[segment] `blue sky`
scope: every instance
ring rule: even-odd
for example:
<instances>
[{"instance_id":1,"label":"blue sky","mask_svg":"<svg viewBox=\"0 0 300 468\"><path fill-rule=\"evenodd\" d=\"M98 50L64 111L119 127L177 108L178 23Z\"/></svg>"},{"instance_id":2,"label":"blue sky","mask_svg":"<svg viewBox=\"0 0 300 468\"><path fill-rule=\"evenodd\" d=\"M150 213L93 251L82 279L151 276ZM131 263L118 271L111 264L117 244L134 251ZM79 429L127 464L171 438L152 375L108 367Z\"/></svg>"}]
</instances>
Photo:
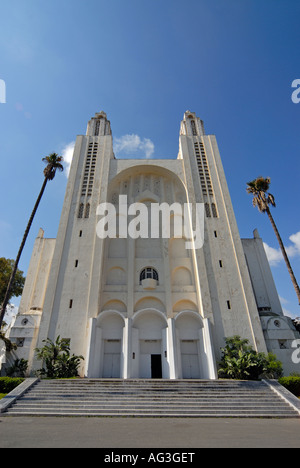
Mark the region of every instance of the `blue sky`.
<instances>
[{"instance_id":1,"label":"blue sky","mask_svg":"<svg viewBox=\"0 0 300 468\"><path fill-rule=\"evenodd\" d=\"M253 229L257 228L267 247L277 288L285 311L292 316L300 316L298 301L284 263L278 251L278 244L268 219L252 207L251 197L245 191L246 182L260 175L271 177L271 191L278 202L273 214L289 254L296 277L300 281L299 158L300 136L300 105L292 102L292 81L300 78L300 2L296 0L162 0L50 0L16 0L0 3L0 78L6 85L6 103L0 103L0 191L2 200L0 214L0 256L15 258L28 219L43 179L41 158L53 151L61 154L75 139L77 134L85 134L87 122L97 111L105 110L111 123L117 157L127 156L125 148L135 157L177 158L180 121L188 108L203 119L207 134L216 134L241 237L252 237ZM66 175L58 174L48 186L32 227L19 267L27 272L34 240L40 227L44 228L46 237L56 237L67 180Z\"/></svg>"}]
</instances>

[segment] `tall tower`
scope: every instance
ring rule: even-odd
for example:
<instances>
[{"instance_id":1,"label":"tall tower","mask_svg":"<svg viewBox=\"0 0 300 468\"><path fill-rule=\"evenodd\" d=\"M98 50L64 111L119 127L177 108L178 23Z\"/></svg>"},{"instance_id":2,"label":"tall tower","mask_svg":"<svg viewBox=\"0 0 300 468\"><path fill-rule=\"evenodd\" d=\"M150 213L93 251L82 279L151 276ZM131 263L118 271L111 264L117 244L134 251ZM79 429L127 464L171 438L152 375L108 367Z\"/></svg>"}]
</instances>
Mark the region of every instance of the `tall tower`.
<instances>
[{"instance_id":1,"label":"tall tower","mask_svg":"<svg viewBox=\"0 0 300 468\"><path fill-rule=\"evenodd\" d=\"M99 112L88 122L86 135L81 135L77 137L60 221L44 305L44 311L41 321L38 345L41 346L42 340L46 338L54 339L59 335L64 338L70 338L72 348L81 354L85 354L86 328L86 323L97 307L98 292L100 279L101 261L101 243L97 243L96 228L96 210L99 203L105 200L106 194L102 187L107 186L110 160L114 158L110 125L105 112Z\"/></svg>"},{"instance_id":2,"label":"tall tower","mask_svg":"<svg viewBox=\"0 0 300 468\"><path fill-rule=\"evenodd\" d=\"M193 113L187 110L181 124L179 146L179 158L183 158L185 169L189 172L195 191L196 200L205 204L205 238L203 249L197 253L198 261L200 289L202 289L204 312L210 318L213 325L214 342L217 350L221 347L224 337L239 335L247 338L257 351L266 351L265 343L249 274L228 188L224 171L215 135L205 135L203 122ZM201 285L206 285L208 280L208 286L203 290Z\"/></svg>"}]
</instances>

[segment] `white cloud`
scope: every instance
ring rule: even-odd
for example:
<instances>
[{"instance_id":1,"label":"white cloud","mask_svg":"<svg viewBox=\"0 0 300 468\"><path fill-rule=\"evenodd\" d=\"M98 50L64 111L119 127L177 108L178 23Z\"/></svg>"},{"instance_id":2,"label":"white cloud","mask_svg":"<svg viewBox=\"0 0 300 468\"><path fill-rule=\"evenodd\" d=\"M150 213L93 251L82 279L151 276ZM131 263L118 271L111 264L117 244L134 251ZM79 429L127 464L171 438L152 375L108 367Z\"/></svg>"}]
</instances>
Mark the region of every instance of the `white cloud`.
<instances>
[{"instance_id":1,"label":"white cloud","mask_svg":"<svg viewBox=\"0 0 300 468\"><path fill-rule=\"evenodd\" d=\"M141 156L145 156L147 159L151 158L154 151L154 143L148 138L141 139L138 135L132 134L130 135L125 135L121 137L114 140L114 150L115 154L123 153L128 155L139 152ZM75 144L74 140L63 147L61 154L62 154L64 161L65 171L65 175L68 177L73 156Z\"/></svg>"},{"instance_id":2,"label":"white cloud","mask_svg":"<svg viewBox=\"0 0 300 468\"><path fill-rule=\"evenodd\" d=\"M292 234L289 238L292 243L292 245L285 247L288 257L291 258L298 256L300 256L300 231L295 234ZM265 243L263 243L266 253L267 257L269 261L270 265L275 266L281 261L283 260L283 257L280 248L276 249L272 247Z\"/></svg>"},{"instance_id":3,"label":"white cloud","mask_svg":"<svg viewBox=\"0 0 300 468\"><path fill-rule=\"evenodd\" d=\"M62 151L62 155L64 160L65 170L65 174L67 178L69 176L70 168L73 156L75 141L72 141L64 147Z\"/></svg>"},{"instance_id":4,"label":"white cloud","mask_svg":"<svg viewBox=\"0 0 300 468\"><path fill-rule=\"evenodd\" d=\"M288 255L293 256L300 255L300 231L295 234L291 235L289 238L294 245L287 248L287 251Z\"/></svg>"},{"instance_id":5,"label":"white cloud","mask_svg":"<svg viewBox=\"0 0 300 468\"><path fill-rule=\"evenodd\" d=\"M282 309L284 316L288 317L292 319L295 319L296 318L296 314L295 314L289 310L283 307L282 308Z\"/></svg>"},{"instance_id":6,"label":"white cloud","mask_svg":"<svg viewBox=\"0 0 300 468\"><path fill-rule=\"evenodd\" d=\"M115 138L114 143L114 150L115 154L123 153L128 155L130 154L139 152L143 154L147 159L151 158L154 151L154 145L152 141L147 138L141 139L138 135L134 134L128 134L119 138Z\"/></svg>"},{"instance_id":7,"label":"white cloud","mask_svg":"<svg viewBox=\"0 0 300 468\"><path fill-rule=\"evenodd\" d=\"M296 319L294 318L299 317L299 312L298 315L295 311L293 312L290 310L289 309L294 306L290 303L290 301L279 295L279 299L282 307L282 309L284 316L290 317L292 319Z\"/></svg>"},{"instance_id":8,"label":"white cloud","mask_svg":"<svg viewBox=\"0 0 300 468\"><path fill-rule=\"evenodd\" d=\"M274 266L278 264L282 259L283 261L283 257L280 249L276 249L271 247L267 244L264 242L263 244L265 249L268 260L270 264L270 265Z\"/></svg>"},{"instance_id":9,"label":"white cloud","mask_svg":"<svg viewBox=\"0 0 300 468\"><path fill-rule=\"evenodd\" d=\"M289 303L289 301L283 297L279 295L279 299L282 305L290 304Z\"/></svg>"}]
</instances>

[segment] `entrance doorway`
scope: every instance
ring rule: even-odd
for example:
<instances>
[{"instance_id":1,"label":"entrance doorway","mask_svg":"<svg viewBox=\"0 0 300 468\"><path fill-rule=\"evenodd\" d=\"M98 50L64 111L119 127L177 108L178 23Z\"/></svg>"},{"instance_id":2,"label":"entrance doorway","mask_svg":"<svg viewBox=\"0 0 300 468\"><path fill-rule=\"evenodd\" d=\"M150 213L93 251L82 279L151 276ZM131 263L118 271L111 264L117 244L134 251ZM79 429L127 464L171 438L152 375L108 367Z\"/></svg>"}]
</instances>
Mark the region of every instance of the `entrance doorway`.
<instances>
[{"instance_id":1,"label":"entrance doorway","mask_svg":"<svg viewBox=\"0 0 300 468\"><path fill-rule=\"evenodd\" d=\"M181 351L182 373L182 377L185 379L199 379L200 377L199 357L198 354L197 340L181 340Z\"/></svg>"},{"instance_id":2,"label":"entrance doorway","mask_svg":"<svg viewBox=\"0 0 300 468\"><path fill-rule=\"evenodd\" d=\"M161 354L152 354L151 357L151 378L162 378L162 363Z\"/></svg>"},{"instance_id":3,"label":"entrance doorway","mask_svg":"<svg viewBox=\"0 0 300 468\"><path fill-rule=\"evenodd\" d=\"M140 357L139 361L140 369L139 378L162 378L162 368L161 345L161 340L150 339L148 340L140 340Z\"/></svg>"},{"instance_id":4,"label":"entrance doorway","mask_svg":"<svg viewBox=\"0 0 300 468\"><path fill-rule=\"evenodd\" d=\"M121 340L111 339L113 340L105 340L104 343L103 369L102 377L107 378L120 378L120 374L121 352Z\"/></svg>"}]
</instances>

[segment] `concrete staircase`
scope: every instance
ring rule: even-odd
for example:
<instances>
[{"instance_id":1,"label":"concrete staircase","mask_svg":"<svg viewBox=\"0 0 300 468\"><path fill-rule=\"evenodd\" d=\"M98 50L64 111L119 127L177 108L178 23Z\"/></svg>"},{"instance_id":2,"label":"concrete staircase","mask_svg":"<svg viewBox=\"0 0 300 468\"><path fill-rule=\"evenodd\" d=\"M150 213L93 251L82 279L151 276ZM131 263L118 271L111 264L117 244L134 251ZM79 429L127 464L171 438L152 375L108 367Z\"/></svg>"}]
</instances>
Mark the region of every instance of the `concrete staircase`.
<instances>
[{"instance_id":1,"label":"concrete staircase","mask_svg":"<svg viewBox=\"0 0 300 468\"><path fill-rule=\"evenodd\" d=\"M43 380L39 381L2 413L9 416L102 416L173 417L277 417L281 418L294 417L299 417L300 413L281 396L266 381L198 380L168 380L156 379L146 380L96 379L85 379L63 380Z\"/></svg>"}]
</instances>

